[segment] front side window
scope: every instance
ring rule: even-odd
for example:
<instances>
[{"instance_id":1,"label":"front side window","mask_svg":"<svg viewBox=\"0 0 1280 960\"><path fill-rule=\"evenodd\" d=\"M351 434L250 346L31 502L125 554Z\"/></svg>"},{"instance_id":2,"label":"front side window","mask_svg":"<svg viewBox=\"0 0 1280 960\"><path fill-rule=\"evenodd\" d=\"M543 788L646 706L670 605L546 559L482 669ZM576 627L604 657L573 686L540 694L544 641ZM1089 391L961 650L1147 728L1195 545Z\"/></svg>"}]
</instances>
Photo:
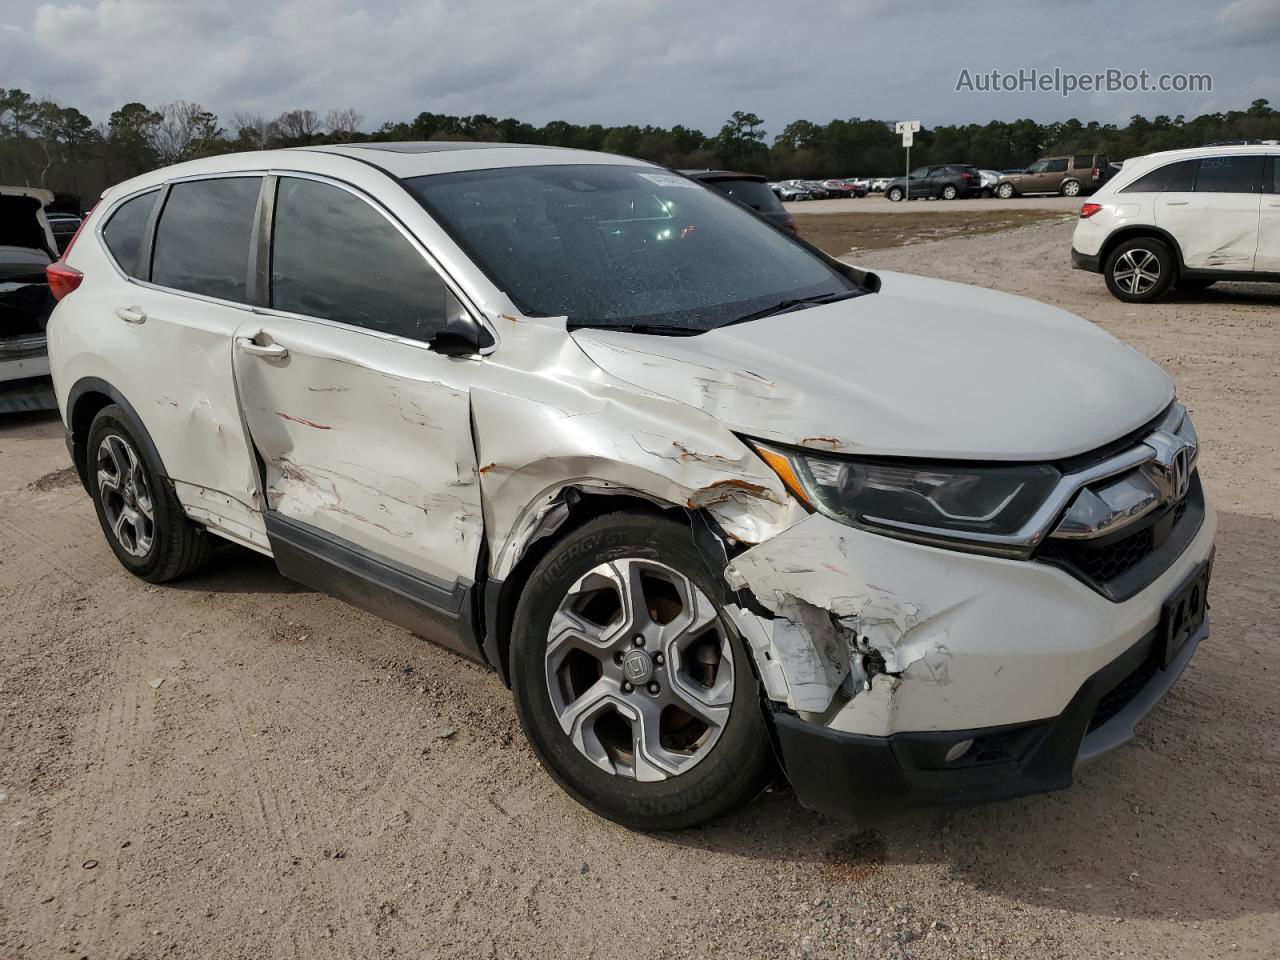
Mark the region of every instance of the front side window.
<instances>
[{"instance_id":1,"label":"front side window","mask_svg":"<svg viewBox=\"0 0 1280 960\"><path fill-rule=\"evenodd\" d=\"M1219 156L1202 158L1194 189L1198 193L1260 193L1264 159L1262 155L1247 156Z\"/></svg>"},{"instance_id":2,"label":"front side window","mask_svg":"<svg viewBox=\"0 0 1280 960\"><path fill-rule=\"evenodd\" d=\"M922 167L912 171L909 175L911 179L922 179L928 176L931 171L931 167Z\"/></svg>"},{"instance_id":3,"label":"front side window","mask_svg":"<svg viewBox=\"0 0 1280 960\"><path fill-rule=\"evenodd\" d=\"M161 286L237 302L247 302L248 262L261 177L230 177L174 183L171 187L157 225L151 280Z\"/></svg>"},{"instance_id":4,"label":"front side window","mask_svg":"<svg viewBox=\"0 0 1280 960\"><path fill-rule=\"evenodd\" d=\"M127 200L114 211L103 230L103 238L112 256L123 271L131 277L144 277L140 257L141 247L159 190L154 190Z\"/></svg>"},{"instance_id":5,"label":"front side window","mask_svg":"<svg viewBox=\"0 0 1280 960\"><path fill-rule=\"evenodd\" d=\"M406 181L411 191L488 277L528 316L568 317L570 325L696 334L801 300L852 296L863 290L814 253L719 194L656 168L586 164L506 168L422 176Z\"/></svg>"},{"instance_id":6,"label":"front side window","mask_svg":"<svg viewBox=\"0 0 1280 960\"><path fill-rule=\"evenodd\" d=\"M406 237L368 203L344 189L307 179L284 177L279 180L275 204L271 265L271 305L277 309L340 322L426 342L446 327L452 297L443 281Z\"/></svg>"},{"instance_id":7,"label":"front side window","mask_svg":"<svg viewBox=\"0 0 1280 960\"><path fill-rule=\"evenodd\" d=\"M1041 173L1046 171L1049 161L1045 160L1038 160L1031 165L1026 171L1026 173L1031 174Z\"/></svg>"}]
</instances>

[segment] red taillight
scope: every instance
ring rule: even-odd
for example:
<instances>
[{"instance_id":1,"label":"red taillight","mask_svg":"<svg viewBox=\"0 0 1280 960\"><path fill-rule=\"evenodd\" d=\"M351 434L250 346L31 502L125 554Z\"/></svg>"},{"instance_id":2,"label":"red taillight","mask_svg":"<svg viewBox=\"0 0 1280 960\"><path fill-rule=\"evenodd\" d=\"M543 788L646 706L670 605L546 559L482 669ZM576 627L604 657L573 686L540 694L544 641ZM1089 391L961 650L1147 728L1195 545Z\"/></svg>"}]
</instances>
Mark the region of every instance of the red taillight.
<instances>
[{"instance_id":1,"label":"red taillight","mask_svg":"<svg viewBox=\"0 0 1280 960\"><path fill-rule=\"evenodd\" d=\"M46 267L46 278L52 294L56 300L60 300L79 286L83 278L83 273L67 265L65 261L92 213L92 209L83 219L58 260Z\"/></svg>"},{"instance_id":2,"label":"red taillight","mask_svg":"<svg viewBox=\"0 0 1280 960\"><path fill-rule=\"evenodd\" d=\"M1097 203L1086 203L1081 206L1079 217L1083 220L1091 217L1102 209L1102 205Z\"/></svg>"},{"instance_id":3,"label":"red taillight","mask_svg":"<svg viewBox=\"0 0 1280 960\"><path fill-rule=\"evenodd\" d=\"M61 259L46 267L46 277L51 292L56 300L60 300L79 286L83 278L83 273L65 264Z\"/></svg>"}]
</instances>

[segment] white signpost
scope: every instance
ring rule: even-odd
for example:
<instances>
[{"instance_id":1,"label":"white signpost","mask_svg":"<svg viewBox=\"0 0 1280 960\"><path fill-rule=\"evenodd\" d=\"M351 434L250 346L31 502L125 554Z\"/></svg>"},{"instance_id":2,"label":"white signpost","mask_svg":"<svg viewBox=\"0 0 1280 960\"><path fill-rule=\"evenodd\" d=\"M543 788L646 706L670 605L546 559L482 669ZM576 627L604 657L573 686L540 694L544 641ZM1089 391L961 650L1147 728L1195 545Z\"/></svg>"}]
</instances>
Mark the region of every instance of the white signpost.
<instances>
[{"instance_id":1,"label":"white signpost","mask_svg":"<svg viewBox=\"0 0 1280 960\"><path fill-rule=\"evenodd\" d=\"M906 151L906 172L904 190L904 199L909 201L910 197L909 191L910 187L909 179L910 175L910 149L913 144L914 133L919 131L921 126L919 121L900 121L896 123L895 131L902 136L902 144Z\"/></svg>"}]
</instances>

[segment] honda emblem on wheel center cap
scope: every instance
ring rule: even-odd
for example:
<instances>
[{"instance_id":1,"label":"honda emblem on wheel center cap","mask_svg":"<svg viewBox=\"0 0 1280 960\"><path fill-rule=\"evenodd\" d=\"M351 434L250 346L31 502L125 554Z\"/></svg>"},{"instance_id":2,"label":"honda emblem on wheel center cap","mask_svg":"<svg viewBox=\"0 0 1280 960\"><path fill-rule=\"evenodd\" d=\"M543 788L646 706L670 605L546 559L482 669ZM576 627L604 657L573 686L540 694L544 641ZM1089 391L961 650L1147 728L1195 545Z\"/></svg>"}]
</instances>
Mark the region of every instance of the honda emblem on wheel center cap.
<instances>
[{"instance_id":1,"label":"honda emblem on wheel center cap","mask_svg":"<svg viewBox=\"0 0 1280 960\"><path fill-rule=\"evenodd\" d=\"M623 659L623 671L627 680L637 686L647 682L653 672L653 667L651 659L647 653L640 649L631 649Z\"/></svg>"}]
</instances>

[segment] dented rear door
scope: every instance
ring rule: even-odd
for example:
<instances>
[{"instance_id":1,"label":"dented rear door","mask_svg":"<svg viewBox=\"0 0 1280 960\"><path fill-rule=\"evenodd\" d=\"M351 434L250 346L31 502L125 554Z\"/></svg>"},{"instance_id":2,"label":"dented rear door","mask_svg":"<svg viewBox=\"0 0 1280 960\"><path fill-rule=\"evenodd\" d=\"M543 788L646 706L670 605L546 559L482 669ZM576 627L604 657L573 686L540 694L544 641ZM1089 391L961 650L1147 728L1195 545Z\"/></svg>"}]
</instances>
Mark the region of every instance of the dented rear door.
<instances>
[{"instance_id":1,"label":"dented rear door","mask_svg":"<svg viewBox=\"0 0 1280 960\"><path fill-rule=\"evenodd\" d=\"M235 331L234 370L241 411L258 458L268 536L281 571L466 653L479 655L469 631L469 592L475 578L482 535L480 496L470 422L470 384L480 359L447 357L433 351L426 342L463 309L415 241L366 197L316 179L282 177L274 199L275 235L270 264L270 304Z\"/></svg>"}]
</instances>

